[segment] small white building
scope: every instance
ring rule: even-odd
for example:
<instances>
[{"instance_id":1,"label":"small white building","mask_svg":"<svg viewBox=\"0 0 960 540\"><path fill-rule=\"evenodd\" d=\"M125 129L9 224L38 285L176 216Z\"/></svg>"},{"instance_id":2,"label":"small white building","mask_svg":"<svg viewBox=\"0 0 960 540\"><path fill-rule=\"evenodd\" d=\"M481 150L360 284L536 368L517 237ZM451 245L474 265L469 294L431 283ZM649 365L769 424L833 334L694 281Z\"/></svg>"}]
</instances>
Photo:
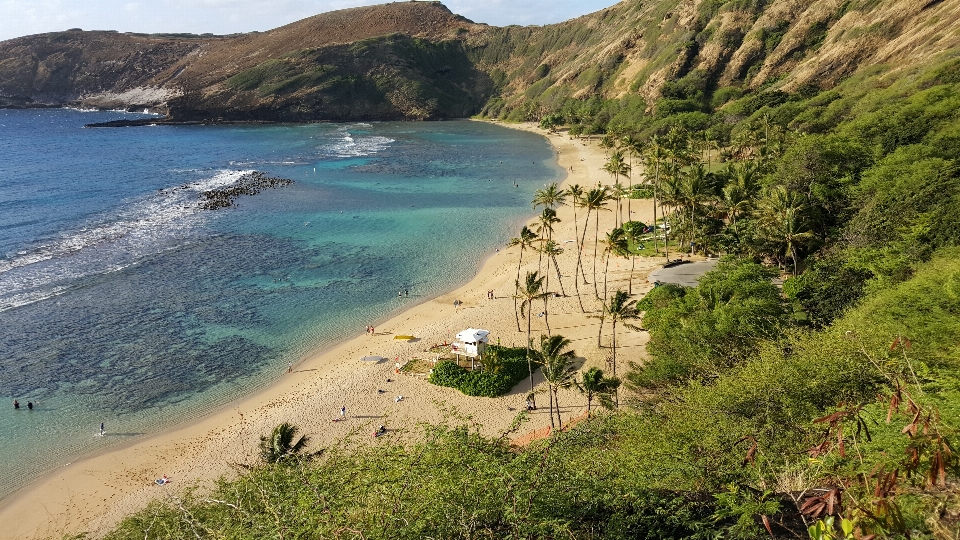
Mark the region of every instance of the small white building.
<instances>
[{"instance_id":1,"label":"small white building","mask_svg":"<svg viewBox=\"0 0 960 540\"><path fill-rule=\"evenodd\" d=\"M457 342L453 343L451 352L458 357L463 356L471 358L471 365L473 365L473 360L483 355L489 340L490 331L480 329L469 328L460 332L456 336Z\"/></svg>"}]
</instances>

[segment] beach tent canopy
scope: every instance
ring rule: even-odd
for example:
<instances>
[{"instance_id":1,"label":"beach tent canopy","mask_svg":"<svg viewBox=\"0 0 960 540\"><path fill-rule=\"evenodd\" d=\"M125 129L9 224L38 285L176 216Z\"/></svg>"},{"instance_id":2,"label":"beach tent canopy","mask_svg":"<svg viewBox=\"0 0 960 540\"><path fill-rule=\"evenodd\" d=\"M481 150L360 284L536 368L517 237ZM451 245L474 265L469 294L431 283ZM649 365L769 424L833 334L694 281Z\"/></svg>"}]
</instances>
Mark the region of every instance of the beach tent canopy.
<instances>
[{"instance_id":1,"label":"beach tent canopy","mask_svg":"<svg viewBox=\"0 0 960 540\"><path fill-rule=\"evenodd\" d=\"M379 362L383 360L385 360L385 358L381 356L365 356L361 358L361 361L366 362Z\"/></svg>"},{"instance_id":2,"label":"beach tent canopy","mask_svg":"<svg viewBox=\"0 0 960 540\"><path fill-rule=\"evenodd\" d=\"M487 343L490 332L482 329L477 329L469 328L460 332L456 336L457 340L467 343Z\"/></svg>"}]
</instances>

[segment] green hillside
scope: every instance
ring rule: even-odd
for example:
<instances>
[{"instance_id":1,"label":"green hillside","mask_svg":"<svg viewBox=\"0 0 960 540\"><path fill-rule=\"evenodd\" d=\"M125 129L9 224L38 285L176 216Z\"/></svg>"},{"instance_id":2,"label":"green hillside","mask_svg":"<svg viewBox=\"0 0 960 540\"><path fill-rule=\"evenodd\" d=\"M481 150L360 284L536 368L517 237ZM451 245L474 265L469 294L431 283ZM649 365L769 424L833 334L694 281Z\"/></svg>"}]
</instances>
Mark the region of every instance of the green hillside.
<instances>
[{"instance_id":1,"label":"green hillside","mask_svg":"<svg viewBox=\"0 0 960 540\"><path fill-rule=\"evenodd\" d=\"M641 303L651 338L648 359L633 358L622 406L520 450L482 437L457 422L425 429L413 442L325 449L323 455L257 467L236 481L222 482L215 493L177 503L160 502L123 523L108 538L183 538L351 537L391 538L956 538L960 529L959 458L954 449L960 424L960 171L959 62L948 52L924 64L893 70L880 66L846 78L828 90L718 87L700 98L689 76L666 87L665 98L715 103L717 94L731 96L714 107L671 112L631 108L631 98L569 99L555 112L557 125L597 127L611 147L638 153L678 241L727 256L695 289L658 287ZM778 273L787 278L782 293L768 279Z\"/></svg>"}]
</instances>

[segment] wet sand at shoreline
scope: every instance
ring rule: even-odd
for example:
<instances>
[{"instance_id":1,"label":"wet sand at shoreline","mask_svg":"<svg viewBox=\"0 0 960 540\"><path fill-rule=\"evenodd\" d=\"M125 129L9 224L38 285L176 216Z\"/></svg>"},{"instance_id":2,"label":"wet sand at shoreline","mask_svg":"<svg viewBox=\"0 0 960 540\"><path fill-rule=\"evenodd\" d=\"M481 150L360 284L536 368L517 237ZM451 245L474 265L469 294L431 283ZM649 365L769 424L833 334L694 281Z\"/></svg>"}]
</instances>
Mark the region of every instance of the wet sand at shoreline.
<instances>
[{"instance_id":1,"label":"wet sand at shoreline","mask_svg":"<svg viewBox=\"0 0 960 540\"><path fill-rule=\"evenodd\" d=\"M436 343L453 340L456 333L468 327L490 329L492 342L521 347L526 340L526 322L518 332L512 297L520 249L503 247L488 257L475 277L460 288L421 303L376 326L375 336L361 334L332 348L312 354L264 390L185 425L172 426L170 430L77 461L54 470L0 501L0 540L53 537L87 531L95 538L103 535L120 520L159 496L174 495L189 485L210 486L219 476L235 474L234 464L255 464L259 437L281 422L291 422L312 438L308 450L323 448L354 433L359 441L373 441L369 434L381 423L394 430L415 432L417 423L452 421L450 412L469 417L488 435L501 435L523 408L530 381L524 380L509 395L494 399L467 397L456 390L430 385L423 376L395 374L394 359L433 358L426 350ZM577 257L572 207L558 208L559 222L553 236L565 252L558 257L565 297L549 300L549 320L552 331L571 339L573 348L586 365L604 368L611 349L597 347L598 320L583 315L574 291L573 273ZM558 153L558 164L568 172L563 186L576 183L586 188L614 182L602 169L606 156L596 142L571 140L566 134L548 134L533 125L504 125L545 135ZM618 330L619 370L626 369L626 360L642 354L646 333ZM583 258L589 285L580 285L581 300L588 312L597 308L592 275L594 242L588 229ZM664 260L637 257L632 291L637 298L651 288L645 277ZM630 266L629 259L611 259L608 290L626 289ZM585 412L586 400L573 390L560 393L563 419L574 418ZM551 425L546 407L539 408L521 429L519 435ZM637 200L631 202L634 220L651 222L652 202ZM600 213L601 235L615 225L615 212ZM537 270L538 254L526 251L522 272ZM543 318L533 317L533 338L546 331ZM389 359L376 364L360 362L360 357L373 354ZM577 208L577 232L582 235L584 209ZM341 406L346 406L346 422L333 422ZM394 340L393 335L413 335L419 339L410 342ZM154 480L167 474L171 484L157 487ZM602 290L603 260L596 263ZM551 290L559 290L551 267ZM486 295L492 288L497 298L489 300ZM605 328L603 342L608 343L609 327ZM465 303L457 310L454 299ZM537 401L546 403L545 393Z\"/></svg>"}]
</instances>

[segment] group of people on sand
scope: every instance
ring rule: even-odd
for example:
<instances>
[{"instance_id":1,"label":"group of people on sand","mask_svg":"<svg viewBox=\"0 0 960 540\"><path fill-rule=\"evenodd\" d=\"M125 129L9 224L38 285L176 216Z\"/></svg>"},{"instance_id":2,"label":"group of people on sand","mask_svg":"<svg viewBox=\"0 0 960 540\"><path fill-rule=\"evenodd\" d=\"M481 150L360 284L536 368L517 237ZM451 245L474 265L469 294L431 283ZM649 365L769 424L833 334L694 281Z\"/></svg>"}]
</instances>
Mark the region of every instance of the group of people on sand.
<instances>
[{"instance_id":1,"label":"group of people on sand","mask_svg":"<svg viewBox=\"0 0 960 540\"><path fill-rule=\"evenodd\" d=\"M374 326L370 325L367 325L366 328L366 333L369 335L374 335L375 333L375 331Z\"/></svg>"},{"instance_id":2,"label":"group of people on sand","mask_svg":"<svg viewBox=\"0 0 960 540\"><path fill-rule=\"evenodd\" d=\"M14 399L13 404L15 410L19 410L21 407L19 401L16 399ZM27 402L27 407L30 411L34 409L34 404L31 400Z\"/></svg>"},{"instance_id":3,"label":"group of people on sand","mask_svg":"<svg viewBox=\"0 0 960 540\"><path fill-rule=\"evenodd\" d=\"M491 290L487 291L487 298L488 300L492 300L496 298L495 297L494 290Z\"/></svg>"}]
</instances>

